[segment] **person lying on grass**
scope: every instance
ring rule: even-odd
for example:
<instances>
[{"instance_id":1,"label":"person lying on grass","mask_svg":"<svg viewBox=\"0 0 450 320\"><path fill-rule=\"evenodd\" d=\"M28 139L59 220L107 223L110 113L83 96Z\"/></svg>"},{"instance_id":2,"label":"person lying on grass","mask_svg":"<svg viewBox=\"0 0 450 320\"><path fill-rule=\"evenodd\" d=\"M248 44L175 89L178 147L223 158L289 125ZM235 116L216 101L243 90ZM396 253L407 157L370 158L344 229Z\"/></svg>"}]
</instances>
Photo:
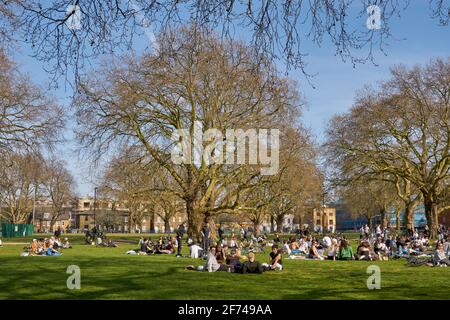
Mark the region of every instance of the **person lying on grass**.
<instances>
[{"instance_id":1,"label":"person lying on grass","mask_svg":"<svg viewBox=\"0 0 450 320\"><path fill-rule=\"evenodd\" d=\"M97 239L100 240L98 244L97 245L97 246L106 247L118 247L118 245L114 243L112 239L105 239L107 238L103 239L99 238Z\"/></svg>"}]
</instances>

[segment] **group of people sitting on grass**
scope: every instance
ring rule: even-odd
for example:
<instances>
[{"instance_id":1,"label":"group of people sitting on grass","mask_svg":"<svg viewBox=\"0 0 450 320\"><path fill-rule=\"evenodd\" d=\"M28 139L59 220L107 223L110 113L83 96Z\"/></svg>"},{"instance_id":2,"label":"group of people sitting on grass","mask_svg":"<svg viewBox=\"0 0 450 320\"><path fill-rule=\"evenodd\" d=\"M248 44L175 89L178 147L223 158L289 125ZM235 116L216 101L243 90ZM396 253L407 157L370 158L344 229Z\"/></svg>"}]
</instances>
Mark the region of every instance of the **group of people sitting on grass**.
<instances>
[{"instance_id":1,"label":"group of people sitting on grass","mask_svg":"<svg viewBox=\"0 0 450 320\"><path fill-rule=\"evenodd\" d=\"M100 247L118 247L118 245L111 239L107 239L107 237L105 233L97 228L98 227L94 227L92 230L88 230L85 235L85 243L90 245L94 245Z\"/></svg>"},{"instance_id":2,"label":"group of people sitting on grass","mask_svg":"<svg viewBox=\"0 0 450 320\"><path fill-rule=\"evenodd\" d=\"M433 247L425 231L420 233L416 231L400 236L389 235L386 231L378 233L364 232L358 241L355 252L346 236L330 235L326 235L320 240L313 236L301 236L297 239L291 238L283 241L283 252L289 255L289 259L342 260L366 260L370 261L379 260L385 260L402 258L419 257L430 258L430 264L435 265L448 265L448 260L450 253L450 237L447 233L441 236L434 247Z\"/></svg>"},{"instance_id":3,"label":"group of people sitting on grass","mask_svg":"<svg viewBox=\"0 0 450 320\"><path fill-rule=\"evenodd\" d=\"M62 255L61 249L66 249L73 248L66 237L62 242L59 238L53 236L49 238L33 239L31 243L27 246L22 254L23 256L29 255L36 256L40 255L53 256L58 256Z\"/></svg>"},{"instance_id":4,"label":"group of people sitting on grass","mask_svg":"<svg viewBox=\"0 0 450 320\"><path fill-rule=\"evenodd\" d=\"M256 260L256 256L254 252L249 252L247 256L242 255L238 248L233 248L229 250L228 246L222 246L220 243L215 246L211 246L206 256L206 263L196 267L192 265L187 266L186 269L189 270L205 271L210 272L223 271L239 273L256 273L260 274L264 272L273 270L280 271L283 269L282 251L277 245L273 245L269 254L268 262L262 263Z\"/></svg>"},{"instance_id":5,"label":"group of people sitting on grass","mask_svg":"<svg viewBox=\"0 0 450 320\"><path fill-rule=\"evenodd\" d=\"M139 242L139 248L137 249L128 251L127 253L130 254L153 255L154 254L171 254L175 253L175 250L178 245L176 237L164 237L160 236L156 241L152 241L151 238L141 238Z\"/></svg>"}]
</instances>

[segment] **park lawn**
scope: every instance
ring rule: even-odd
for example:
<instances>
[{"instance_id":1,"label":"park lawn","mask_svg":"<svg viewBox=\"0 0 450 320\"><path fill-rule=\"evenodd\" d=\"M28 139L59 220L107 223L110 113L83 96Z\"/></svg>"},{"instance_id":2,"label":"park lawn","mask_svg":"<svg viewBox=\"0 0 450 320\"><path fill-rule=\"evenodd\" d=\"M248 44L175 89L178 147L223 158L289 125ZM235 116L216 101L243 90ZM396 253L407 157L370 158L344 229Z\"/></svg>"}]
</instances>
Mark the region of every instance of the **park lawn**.
<instances>
[{"instance_id":1,"label":"park lawn","mask_svg":"<svg viewBox=\"0 0 450 320\"><path fill-rule=\"evenodd\" d=\"M261 275L249 274L238 274L222 272L210 273L184 270L185 266L190 264L199 265L203 261L186 258L177 258L173 255L138 256L124 254L127 250L135 248L137 245L122 245L118 248L104 248L78 244L72 249L65 249L62 257L19 257L24 245L5 245L0 248L0 299L375 299L450 299L450 268L407 267L404 260L381 262L341 261L305 261L284 259L284 270L280 272L268 272ZM381 290L368 290L366 285L367 277L366 268L373 263L381 268ZM68 290L66 284L68 276L66 272L68 265L78 265L81 270L81 290ZM267 254L258 255L258 260L267 261Z\"/></svg>"}]
</instances>

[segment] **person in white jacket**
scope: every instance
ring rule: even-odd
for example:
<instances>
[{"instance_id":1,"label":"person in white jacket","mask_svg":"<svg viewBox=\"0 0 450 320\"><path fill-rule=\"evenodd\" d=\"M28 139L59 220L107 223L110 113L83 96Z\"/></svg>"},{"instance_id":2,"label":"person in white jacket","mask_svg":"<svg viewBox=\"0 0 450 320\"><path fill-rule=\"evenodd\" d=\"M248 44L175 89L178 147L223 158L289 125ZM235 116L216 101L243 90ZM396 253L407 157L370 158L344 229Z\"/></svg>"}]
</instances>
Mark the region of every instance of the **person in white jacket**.
<instances>
[{"instance_id":1,"label":"person in white jacket","mask_svg":"<svg viewBox=\"0 0 450 320\"><path fill-rule=\"evenodd\" d=\"M190 257L195 259L199 258L200 254L200 253L203 249L199 246L196 244L191 244L190 247Z\"/></svg>"},{"instance_id":2,"label":"person in white jacket","mask_svg":"<svg viewBox=\"0 0 450 320\"><path fill-rule=\"evenodd\" d=\"M215 247L211 247L208 253L207 258L207 263L206 261L205 269L209 272L214 272L219 270L221 266L217 261L217 260L215 255L216 251Z\"/></svg>"}]
</instances>

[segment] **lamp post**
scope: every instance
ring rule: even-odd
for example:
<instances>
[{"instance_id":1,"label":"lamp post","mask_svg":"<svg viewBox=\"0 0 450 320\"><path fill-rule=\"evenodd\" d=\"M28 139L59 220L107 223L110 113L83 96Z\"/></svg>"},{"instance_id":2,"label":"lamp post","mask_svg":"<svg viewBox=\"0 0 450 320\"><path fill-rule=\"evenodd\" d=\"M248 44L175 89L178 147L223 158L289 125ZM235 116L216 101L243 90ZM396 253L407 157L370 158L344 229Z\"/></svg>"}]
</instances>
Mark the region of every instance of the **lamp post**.
<instances>
[{"instance_id":1,"label":"lamp post","mask_svg":"<svg viewBox=\"0 0 450 320\"><path fill-rule=\"evenodd\" d=\"M34 190L33 203L32 220L33 228L34 230L35 223L35 219L36 203L36 199L37 187L35 183Z\"/></svg>"},{"instance_id":2,"label":"lamp post","mask_svg":"<svg viewBox=\"0 0 450 320\"><path fill-rule=\"evenodd\" d=\"M326 233L325 232L325 223L326 225L325 221L324 216L325 218L325 198L327 194L328 196L328 192L324 191L326 192L323 192L322 203L322 234Z\"/></svg>"},{"instance_id":3,"label":"lamp post","mask_svg":"<svg viewBox=\"0 0 450 320\"><path fill-rule=\"evenodd\" d=\"M97 195L97 191L98 187L95 187L94 190L94 202L93 206L94 222L94 226L96 229L96 209Z\"/></svg>"}]
</instances>

